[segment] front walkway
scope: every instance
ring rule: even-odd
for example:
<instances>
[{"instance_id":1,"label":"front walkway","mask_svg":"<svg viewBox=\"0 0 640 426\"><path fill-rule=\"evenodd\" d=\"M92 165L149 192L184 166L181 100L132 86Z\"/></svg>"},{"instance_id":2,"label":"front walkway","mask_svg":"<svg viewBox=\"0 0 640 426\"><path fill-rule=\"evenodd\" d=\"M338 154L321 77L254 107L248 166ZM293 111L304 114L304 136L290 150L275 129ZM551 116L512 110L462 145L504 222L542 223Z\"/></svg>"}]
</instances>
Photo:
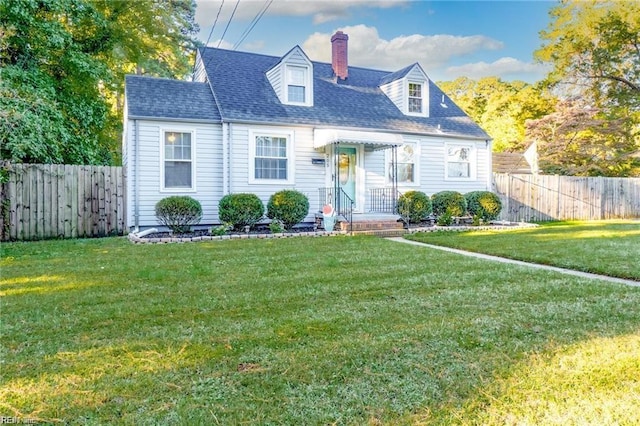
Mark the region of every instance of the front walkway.
<instances>
[{"instance_id":1,"label":"front walkway","mask_svg":"<svg viewBox=\"0 0 640 426\"><path fill-rule=\"evenodd\" d=\"M532 263L516 260L495 256L478 253L424 243L413 241L400 237L386 238L393 241L449 252L481 259L494 261L547 270L589 279L597 279L630 286L640 287L640 281L625 279L590 273L567 269L546 265Z\"/></svg>"}]
</instances>

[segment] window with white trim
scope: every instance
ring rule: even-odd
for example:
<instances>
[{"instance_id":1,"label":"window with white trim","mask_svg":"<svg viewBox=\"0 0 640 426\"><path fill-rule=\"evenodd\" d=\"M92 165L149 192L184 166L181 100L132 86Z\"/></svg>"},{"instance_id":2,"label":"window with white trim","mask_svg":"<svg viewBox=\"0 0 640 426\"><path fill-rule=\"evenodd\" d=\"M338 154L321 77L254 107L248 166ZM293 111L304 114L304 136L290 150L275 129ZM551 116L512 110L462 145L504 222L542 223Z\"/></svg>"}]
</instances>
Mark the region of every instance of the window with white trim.
<instances>
[{"instance_id":1,"label":"window with white trim","mask_svg":"<svg viewBox=\"0 0 640 426\"><path fill-rule=\"evenodd\" d=\"M289 103L300 104L305 104L307 101L307 68L295 66L287 66L286 70L287 74L286 78L287 82L287 100Z\"/></svg>"},{"instance_id":2,"label":"window with white trim","mask_svg":"<svg viewBox=\"0 0 640 426\"><path fill-rule=\"evenodd\" d=\"M453 179L473 179L475 172L474 162L475 156L475 151L472 145L450 144L446 144L446 178Z\"/></svg>"},{"instance_id":3,"label":"window with white trim","mask_svg":"<svg viewBox=\"0 0 640 426\"><path fill-rule=\"evenodd\" d=\"M417 143L410 142L412 143L405 143L397 148L397 184L412 185L418 184L418 158L419 156ZM394 171L393 162L393 157L390 149L387 153L387 178L388 182L393 181L393 175Z\"/></svg>"},{"instance_id":4,"label":"window with white trim","mask_svg":"<svg viewBox=\"0 0 640 426\"><path fill-rule=\"evenodd\" d=\"M269 183L273 182L286 183L293 183L293 165L292 133L256 133L250 132L251 165L249 178L251 183Z\"/></svg>"},{"instance_id":5,"label":"window with white trim","mask_svg":"<svg viewBox=\"0 0 640 426\"><path fill-rule=\"evenodd\" d=\"M423 113L423 85L419 83L413 83L409 82L408 85L408 113L421 114Z\"/></svg>"},{"instance_id":6,"label":"window with white trim","mask_svg":"<svg viewBox=\"0 0 640 426\"><path fill-rule=\"evenodd\" d=\"M163 130L163 137L162 174L162 190L192 190L195 188L194 181L194 162L193 160L194 148L193 144L194 138L193 132Z\"/></svg>"}]
</instances>

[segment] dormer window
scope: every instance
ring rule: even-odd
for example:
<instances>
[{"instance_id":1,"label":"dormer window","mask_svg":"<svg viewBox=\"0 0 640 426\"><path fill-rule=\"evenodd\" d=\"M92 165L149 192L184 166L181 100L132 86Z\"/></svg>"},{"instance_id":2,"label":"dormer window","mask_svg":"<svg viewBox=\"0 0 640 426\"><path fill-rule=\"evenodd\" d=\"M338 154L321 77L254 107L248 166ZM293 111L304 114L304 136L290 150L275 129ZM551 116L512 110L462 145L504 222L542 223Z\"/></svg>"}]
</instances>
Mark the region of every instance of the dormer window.
<instances>
[{"instance_id":1,"label":"dormer window","mask_svg":"<svg viewBox=\"0 0 640 426\"><path fill-rule=\"evenodd\" d=\"M288 105L309 107L313 106L313 64L299 46L296 46L288 53L276 64L266 72L266 76L270 83L275 93L282 104Z\"/></svg>"},{"instance_id":2,"label":"dormer window","mask_svg":"<svg viewBox=\"0 0 640 426\"><path fill-rule=\"evenodd\" d=\"M423 105L422 84L418 83L408 83L408 112L410 113L423 114Z\"/></svg>"},{"instance_id":3,"label":"dormer window","mask_svg":"<svg viewBox=\"0 0 640 426\"><path fill-rule=\"evenodd\" d=\"M302 104L306 103L306 94L307 68L294 66L287 66L287 99L289 103L298 103Z\"/></svg>"},{"instance_id":4,"label":"dormer window","mask_svg":"<svg viewBox=\"0 0 640 426\"><path fill-rule=\"evenodd\" d=\"M429 79L419 64L416 63L389 75L382 79L379 87L403 114L410 116L425 117L429 117Z\"/></svg>"}]
</instances>

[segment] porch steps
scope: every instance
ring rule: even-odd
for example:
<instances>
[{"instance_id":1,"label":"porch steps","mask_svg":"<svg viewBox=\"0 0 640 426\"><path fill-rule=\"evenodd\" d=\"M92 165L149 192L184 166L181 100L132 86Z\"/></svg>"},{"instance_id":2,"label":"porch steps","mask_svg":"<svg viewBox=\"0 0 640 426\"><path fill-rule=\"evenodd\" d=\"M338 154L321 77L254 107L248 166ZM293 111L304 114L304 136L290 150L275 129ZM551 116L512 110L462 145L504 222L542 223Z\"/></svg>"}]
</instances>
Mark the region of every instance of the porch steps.
<instances>
[{"instance_id":1,"label":"porch steps","mask_svg":"<svg viewBox=\"0 0 640 426\"><path fill-rule=\"evenodd\" d=\"M352 225L352 230L354 235L374 235L384 237L401 236L405 234L404 224L395 220L386 219L374 220L367 220L359 221L354 218ZM342 230L349 230L349 222L341 222L340 225Z\"/></svg>"}]
</instances>

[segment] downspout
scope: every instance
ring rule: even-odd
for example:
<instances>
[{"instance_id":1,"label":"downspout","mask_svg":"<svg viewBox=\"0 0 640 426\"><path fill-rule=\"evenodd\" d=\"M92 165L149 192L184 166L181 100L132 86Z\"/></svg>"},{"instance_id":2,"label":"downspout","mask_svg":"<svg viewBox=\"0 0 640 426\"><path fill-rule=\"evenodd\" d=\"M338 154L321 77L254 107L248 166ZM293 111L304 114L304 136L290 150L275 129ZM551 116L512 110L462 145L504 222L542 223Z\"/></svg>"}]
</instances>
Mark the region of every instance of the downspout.
<instances>
[{"instance_id":1,"label":"downspout","mask_svg":"<svg viewBox=\"0 0 640 426\"><path fill-rule=\"evenodd\" d=\"M228 152L229 156L228 165L228 189L230 194L233 193L233 182L232 167L231 167L233 160L233 144L231 143L233 130L233 126L231 122L228 125L227 141L228 145Z\"/></svg>"},{"instance_id":2,"label":"downspout","mask_svg":"<svg viewBox=\"0 0 640 426\"><path fill-rule=\"evenodd\" d=\"M139 232L139 168L140 170L139 139L140 134L139 129L139 120L135 119L134 122L134 129L135 138L134 136L135 146L134 165L135 167L133 179L134 180L133 184L134 208L134 224L135 232Z\"/></svg>"},{"instance_id":3,"label":"downspout","mask_svg":"<svg viewBox=\"0 0 640 426\"><path fill-rule=\"evenodd\" d=\"M228 142L229 134L228 123L222 122L222 155L223 159L222 168L222 195L224 196L230 194L229 187L229 147Z\"/></svg>"},{"instance_id":4,"label":"downspout","mask_svg":"<svg viewBox=\"0 0 640 426\"><path fill-rule=\"evenodd\" d=\"M492 144L490 140L486 140L485 142L487 150L488 160L488 169L487 174L488 172L487 183L487 191L489 191L494 192L493 183L493 179L492 156Z\"/></svg>"}]
</instances>

